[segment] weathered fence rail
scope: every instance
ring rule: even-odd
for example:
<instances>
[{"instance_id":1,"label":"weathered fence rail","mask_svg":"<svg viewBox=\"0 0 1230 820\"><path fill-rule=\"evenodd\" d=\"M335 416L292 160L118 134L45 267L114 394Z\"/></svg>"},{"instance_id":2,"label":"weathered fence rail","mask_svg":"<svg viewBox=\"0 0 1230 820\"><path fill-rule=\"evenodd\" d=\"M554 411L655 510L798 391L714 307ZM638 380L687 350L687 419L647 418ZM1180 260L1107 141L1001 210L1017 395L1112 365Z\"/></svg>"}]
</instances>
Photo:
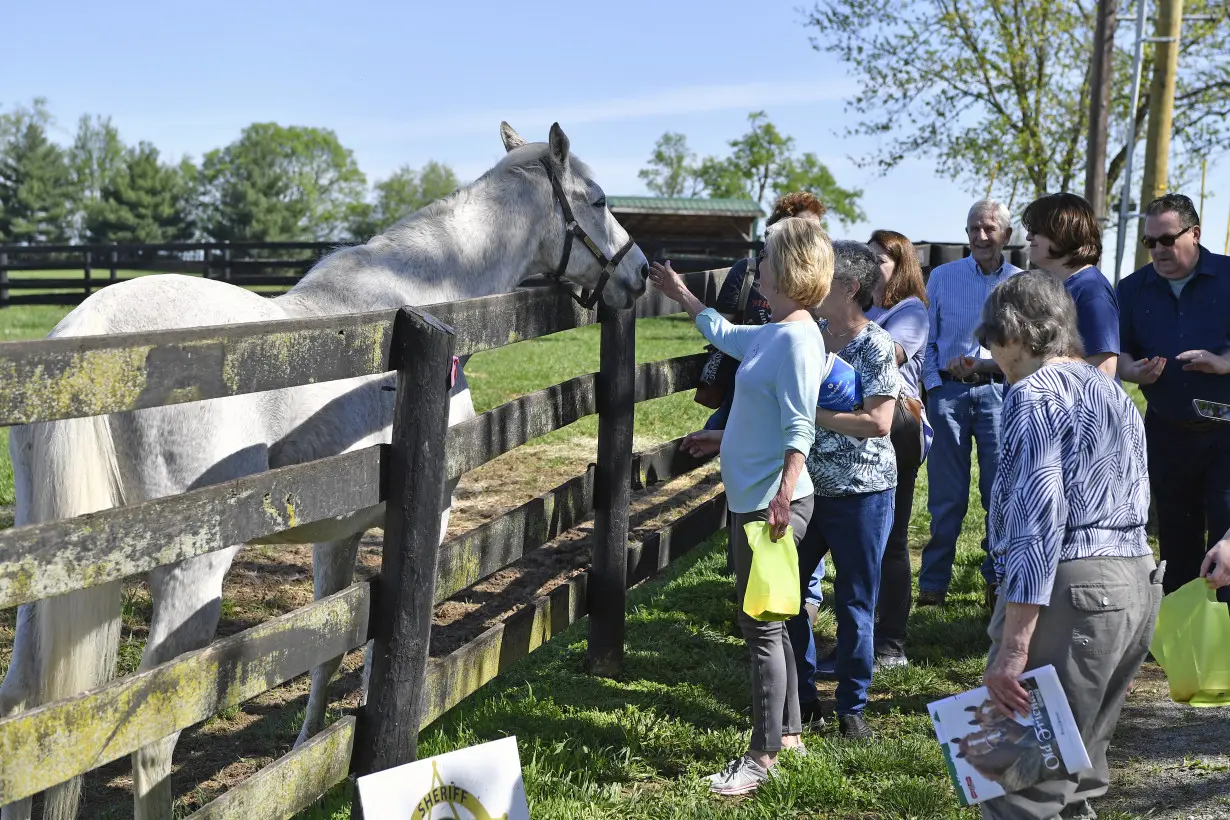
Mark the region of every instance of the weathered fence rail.
<instances>
[{"instance_id":1,"label":"weathered fence rail","mask_svg":"<svg viewBox=\"0 0 1230 820\"><path fill-rule=\"evenodd\" d=\"M721 493L637 544L628 544L629 492L687 473L704 462L681 453L678 440L641 454L632 453L633 406L696 386L700 354L635 365L634 318L671 314L677 307L650 293L633 310L586 312L556 289L528 288L513 294L386 313L148 333L0 344L0 426L98 415L378 374L398 380L393 443L274 470L176 496L0 532L0 608L124 578L237 543L287 538L309 524L385 503L387 513L380 575L192 653L81 694L0 719L0 805L36 794L254 697L372 640L374 648L368 704L200 809L193 817L290 817L343 779L414 759L419 730L559 632L588 614L591 669L599 674L617 674L622 660L626 591L714 533L725 520L725 498ZM596 412L599 417L598 458L585 473L487 523L439 544L439 510L445 479L465 473L538 436ZM506 403L447 430L447 375L452 358L589 324L602 318L601 369ZM546 544L590 515L595 516L593 565L445 657L428 659L433 606ZM712 304L724 270L688 275L692 292Z\"/></svg>"}]
</instances>

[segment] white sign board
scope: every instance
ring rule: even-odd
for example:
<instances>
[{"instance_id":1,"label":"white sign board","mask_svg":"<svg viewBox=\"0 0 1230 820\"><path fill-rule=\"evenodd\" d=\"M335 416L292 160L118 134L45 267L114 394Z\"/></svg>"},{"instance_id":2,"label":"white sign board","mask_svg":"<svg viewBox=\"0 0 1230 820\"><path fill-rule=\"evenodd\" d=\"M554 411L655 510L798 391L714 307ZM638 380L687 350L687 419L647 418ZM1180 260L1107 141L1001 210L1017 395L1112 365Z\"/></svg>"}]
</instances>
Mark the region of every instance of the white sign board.
<instances>
[{"instance_id":1,"label":"white sign board","mask_svg":"<svg viewBox=\"0 0 1230 820\"><path fill-rule=\"evenodd\" d=\"M530 820L515 736L498 740L424 759L358 778L357 784L366 820Z\"/></svg>"}]
</instances>

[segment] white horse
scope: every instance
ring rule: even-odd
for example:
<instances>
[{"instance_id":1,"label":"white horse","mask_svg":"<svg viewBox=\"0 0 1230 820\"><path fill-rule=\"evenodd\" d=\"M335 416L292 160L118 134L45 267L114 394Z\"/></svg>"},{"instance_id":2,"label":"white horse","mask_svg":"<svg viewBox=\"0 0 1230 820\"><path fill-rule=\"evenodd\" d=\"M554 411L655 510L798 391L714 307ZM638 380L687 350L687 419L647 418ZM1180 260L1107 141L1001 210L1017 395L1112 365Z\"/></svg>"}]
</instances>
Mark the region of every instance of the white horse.
<instances>
[{"instance_id":1,"label":"white horse","mask_svg":"<svg viewBox=\"0 0 1230 820\"><path fill-rule=\"evenodd\" d=\"M85 300L50 332L52 337L122 333L342 314L467 299L511 291L530 276L549 272L596 291L613 307L629 307L644 291L648 263L610 212L588 168L570 153L569 140L555 123L546 142L528 144L506 123L500 124L507 155L478 180L414 214L363 245L339 249L323 259L288 293L271 299L223 282L175 275L150 276L105 288ZM16 526L61 519L183 492L286 465L302 463L390 441L394 393L380 389L392 381L383 375L88 418L13 427L10 446L16 481ZM21 606L11 665L0 688L0 716L80 693L113 677L119 632L121 583L115 582ZM153 617L140 668L147 669L211 642L219 619L223 578L241 544L149 572ZM383 521L382 505L339 519L301 527L273 540L314 544L314 586L317 599L350 585L360 534ZM170 770L178 732L133 754L135 818L142 820L171 817ZM315 668L299 744L323 728L329 681L340 665L341 657ZM71 820L76 814L81 778L48 790L44 818ZM450 426L475 415L463 372L451 394ZM30 817L30 799L3 808L4 820Z\"/></svg>"}]
</instances>

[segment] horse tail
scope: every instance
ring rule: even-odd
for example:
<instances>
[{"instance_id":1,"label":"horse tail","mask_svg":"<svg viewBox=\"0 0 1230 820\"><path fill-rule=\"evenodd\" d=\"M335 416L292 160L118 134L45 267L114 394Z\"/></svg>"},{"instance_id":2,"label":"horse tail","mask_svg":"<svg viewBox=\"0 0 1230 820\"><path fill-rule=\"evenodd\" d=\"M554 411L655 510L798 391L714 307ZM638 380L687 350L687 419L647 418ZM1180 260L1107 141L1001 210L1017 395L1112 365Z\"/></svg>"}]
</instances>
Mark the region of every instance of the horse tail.
<instances>
[{"instance_id":1,"label":"horse tail","mask_svg":"<svg viewBox=\"0 0 1230 820\"><path fill-rule=\"evenodd\" d=\"M16 525L23 525L65 519L110 508L123 503L117 454L108 416L96 416L32 424L11 429L10 450L15 470L27 471L15 481L17 492ZM40 600L34 604L33 619L36 666L34 703L45 704L102 685L114 675L120 630L122 582L116 581ZM47 791L43 820L74 820L82 780L78 777ZM74 311L53 330L51 336L99 335L107 332L106 318L87 304Z\"/></svg>"}]
</instances>

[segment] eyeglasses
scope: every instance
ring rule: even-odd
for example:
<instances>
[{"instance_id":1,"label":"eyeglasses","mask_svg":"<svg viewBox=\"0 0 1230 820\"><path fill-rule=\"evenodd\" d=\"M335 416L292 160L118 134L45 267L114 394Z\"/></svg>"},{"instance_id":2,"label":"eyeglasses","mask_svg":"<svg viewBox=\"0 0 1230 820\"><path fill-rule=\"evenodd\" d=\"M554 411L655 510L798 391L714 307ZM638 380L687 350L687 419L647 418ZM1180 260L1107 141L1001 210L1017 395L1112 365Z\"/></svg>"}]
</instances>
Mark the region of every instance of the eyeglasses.
<instances>
[{"instance_id":1,"label":"eyeglasses","mask_svg":"<svg viewBox=\"0 0 1230 820\"><path fill-rule=\"evenodd\" d=\"M1151 250L1160 244L1166 247L1172 247L1179 237L1190 231L1195 226L1190 226L1175 234L1168 234L1157 237L1151 237L1147 235L1141 237L1141 243L1147 248Z\"/></svg>"}]
</instances>

